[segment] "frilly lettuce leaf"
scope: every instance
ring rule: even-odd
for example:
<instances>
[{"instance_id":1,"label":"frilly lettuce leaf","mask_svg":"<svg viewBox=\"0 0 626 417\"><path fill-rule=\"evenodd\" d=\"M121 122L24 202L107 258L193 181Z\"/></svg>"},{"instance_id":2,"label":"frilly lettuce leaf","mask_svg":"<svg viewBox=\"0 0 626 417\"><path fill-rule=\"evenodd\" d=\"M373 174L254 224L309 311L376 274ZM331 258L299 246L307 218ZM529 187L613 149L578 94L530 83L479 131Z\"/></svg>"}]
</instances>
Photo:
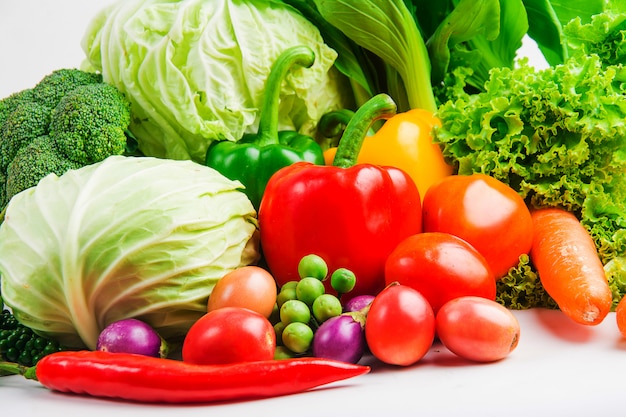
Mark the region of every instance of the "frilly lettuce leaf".
<instances>
[{"instance_id":1,"label":"frilly lettuce leaf","mask_svg":"<svg viewBox=\"0 0 626 417\"><path fill-rule=\"evenodd\" d=\"M520 310L539 307L554 309L558 308L556 303L546 292L537 274L531 265L529 256L525 254L520 257L520 261L517 267L511 269L508 274L497 281L497 292L496 301L511 309Z\"/></svg>"}]
</instances>

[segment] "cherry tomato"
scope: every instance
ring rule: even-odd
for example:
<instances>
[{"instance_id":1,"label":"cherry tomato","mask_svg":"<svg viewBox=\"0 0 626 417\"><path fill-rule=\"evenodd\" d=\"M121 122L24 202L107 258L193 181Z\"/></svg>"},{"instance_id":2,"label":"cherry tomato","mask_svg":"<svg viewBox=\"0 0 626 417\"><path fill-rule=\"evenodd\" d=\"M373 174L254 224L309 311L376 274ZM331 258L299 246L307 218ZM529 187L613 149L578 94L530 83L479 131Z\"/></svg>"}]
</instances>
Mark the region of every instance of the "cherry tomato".
<instances>
[{"instance_id":1,"label":"cherry tomato","mask_svg":"<svg viewBox=\"0 0 626 417\"><path fill-rule=\"evenodd\" d=\"M510 268L518 265L520 255L529 253L532 242L532 222L529 210L524 201L510 186L490 176L482 174L455 175L447 177L429 188L423 199L423 232L447 232L462 238L476 248L486 259L496 279L506 276Z\"/></svg>"},{"instance_id":2,"label":"cherry tomato","mask_svg":"<svg viewBox=\"0 0 626 417\"><path fill-rule=\"evenodd\" d=\"M520 326L515 316L507 309L497 302L478 297L469 296L458 298L450 301L443 306L436 315L436 329L438 338L451 352L463 358L479 362L490 362L503 359L517 347L520 335Z\"/></svg>"},{"instance_id":3,"label":"cherry tomato","mask_svg":"<svg viewBox=\"0 0 626 417\"><path fill-rule=\"evenodd\" d=\"M622 298L617 305L615 312L616 312L616 320L618 328L622 336L626 337L626 297L622 297Z\"/></svg>"},{"instance_id":4,"label":"cherry tomato","mask_svg":"<svg viewBox=\"0 0 626 417\"><path fill-rule=\"evenodd\" d=\"M377 359L389 364L407 366L415 363L425 356L433 343L435 335L435 315L427 300L417 291L407 286L401 285L391 285L382 290L371 303L365 326L365 332L367 344L371 352Z\"/></svg>"},{"instance_id":5,"label":"cherry tomato","mask_svg":"<svg viewBox=\"0 0 626 417\"><path fill-rule=\"evenodd\" d=\"M426 298L436 313L445 302L464 295L473 295L495 300L496 294L496 281L484 257L468 243L456 236L446 233L431 232L413 235L403 240L389 256L385 266L385 279L387 284L395 282L409 286L418 291Z\"/></svg>"},{"instance_id":6,"label":"cherry tomato","mask_svg":"<svg viewBox=\"0 0 626 417\"><path fill-rule=\"evenodd\" d=\"M276 283L272 275L264 269L256 266L246 266L236 269L226 274L217 282L210 295L208 302L208 312L224 307L238 307L247 308L257 312L266 317L270 316L276 302L277 292L277 288Z\"/></svg>"},{"instance_id":7,"label":"cherry tomato","mask_svg":"<svg viewBox=\"0 0 626 417\"><path fill-rule=\"evenodd\" d=\"M274 328L267 318L256 312L248 309L237 307L224 307L205 314L191 326L184 340L182 350L182 358L184 362L199 364L223 364L273 359L276 346L276 340Z\"/></svg>"}]
</instances>

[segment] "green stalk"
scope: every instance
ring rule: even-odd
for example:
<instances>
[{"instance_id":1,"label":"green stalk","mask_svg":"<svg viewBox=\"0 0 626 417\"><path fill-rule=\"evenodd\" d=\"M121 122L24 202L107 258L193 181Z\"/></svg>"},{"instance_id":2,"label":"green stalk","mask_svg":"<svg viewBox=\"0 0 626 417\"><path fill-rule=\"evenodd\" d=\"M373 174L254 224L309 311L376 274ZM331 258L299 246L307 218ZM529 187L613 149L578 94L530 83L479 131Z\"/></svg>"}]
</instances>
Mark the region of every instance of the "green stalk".
<instances>
[{"instance_id":1,"label":"green stalk","mask_svg":"<svg viewBox=\"0 0 626 417\"><path fill-rule=\"evenodd\" d=\"M423 38L412 15L402 0L315 0L318 10L323 17L361 47L372 52L398 72L406 90L406 98L410 108L421 108L433 112L438 110L431 83L431 67L428 52ZM396 103L403 103L405 98L400 96L403 92L397 85L393 87Z\"/></svg>"},{"instance_id":2,"label":"green stalk","mask_svg":"<svg viewBox=\"0 0 626 417\"><path fill-rule=\"evenodd\" d=\"M295 65L299 65L307 68L312 66L315 60L315 55L312 49L303 45L289 48L281 54L272 66L270 73L266 82L264 99L259 122L259 127L255 143L260 146L265 146L273 144L278 144L278 120L279 116L278 111L280 96L281 85L289 70Z\"/></svg>"},{"instance_id":3,"label":"green stalk","mask_svg":"<svg viewBox=\"0 0 626 417\"><path fill-rule=\"evenodd\" d=\"M397 107L392 98L386 94L378 94L359 107L359 108L349 122L342 136L333 162L333 166L344 168L348 168L355 165L364 140L373 123L378 120L391 117L396 113Z\"/></svg>"}]
</instances>

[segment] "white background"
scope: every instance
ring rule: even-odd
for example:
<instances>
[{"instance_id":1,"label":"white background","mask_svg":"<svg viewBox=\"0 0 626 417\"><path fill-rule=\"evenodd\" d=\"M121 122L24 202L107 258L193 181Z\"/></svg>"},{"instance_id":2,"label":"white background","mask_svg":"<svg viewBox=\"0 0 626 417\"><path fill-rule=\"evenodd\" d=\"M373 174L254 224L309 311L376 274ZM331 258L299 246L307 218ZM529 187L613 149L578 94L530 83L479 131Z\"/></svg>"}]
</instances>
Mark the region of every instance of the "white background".
<instances>
[{"instance_id":1,"label":"white background","mask_svg":"<svg viewBox=\"0 0 626 417\"><path fill-rule=\"evenodd\" d=\"M519 346L506 360L491 364L472 364L455 357L439 345L435 345L421 362L409 368L397 368L374 363L370 374L306 393L279 398L225 404L194 406L168 406L137 404L58 394L49 391L35 382L16 377L0 377L0 401L3 415L87 416L91 417L104 416L195 416L217 415L222 416L380 416L529 416L534 414L558 416L621 415L624 409L624 377L626 373L626 343L619 334L613 313L598 327L586 327L575 324L558 312L541 310L515 312L520 321L522 332ZM91 15L111 1L63 0L0 0L0 98L32 86L45 75L58 68L79 66L83 58L80 42ZM537 57L530 47L523 54Z\"/></svg>"}]
</instances>

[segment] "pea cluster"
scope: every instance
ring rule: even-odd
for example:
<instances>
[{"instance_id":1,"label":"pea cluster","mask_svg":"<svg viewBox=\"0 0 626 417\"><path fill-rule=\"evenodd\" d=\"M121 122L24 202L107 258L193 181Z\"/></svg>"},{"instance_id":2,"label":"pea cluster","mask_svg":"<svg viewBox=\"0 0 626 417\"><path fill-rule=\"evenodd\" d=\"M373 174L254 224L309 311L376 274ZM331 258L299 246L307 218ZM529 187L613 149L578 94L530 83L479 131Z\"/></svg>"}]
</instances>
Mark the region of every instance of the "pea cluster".
<instances>
[{"instance_id":1,"label":"pea cluster","mask_svg":"<svg viewBox=\"0 0 626 417\"><path fill-rule=\"evenodd\" d=\"M310 254L303 257L299 262L298 269L299 280L289 281L282 286L277 296L277 321L274 325L277 343L276 358L283 358L307 355L310 350L315 332L321 323L342 313L343 309L340 299L342 295L350 292L356 284L356 278L353 272L345 268L336 269L329 276L329 268L324 259L315 254ZM326 291L325 282L330 278L330 286L337 294L337 296Z\"/></svg>"}]
</instances>

